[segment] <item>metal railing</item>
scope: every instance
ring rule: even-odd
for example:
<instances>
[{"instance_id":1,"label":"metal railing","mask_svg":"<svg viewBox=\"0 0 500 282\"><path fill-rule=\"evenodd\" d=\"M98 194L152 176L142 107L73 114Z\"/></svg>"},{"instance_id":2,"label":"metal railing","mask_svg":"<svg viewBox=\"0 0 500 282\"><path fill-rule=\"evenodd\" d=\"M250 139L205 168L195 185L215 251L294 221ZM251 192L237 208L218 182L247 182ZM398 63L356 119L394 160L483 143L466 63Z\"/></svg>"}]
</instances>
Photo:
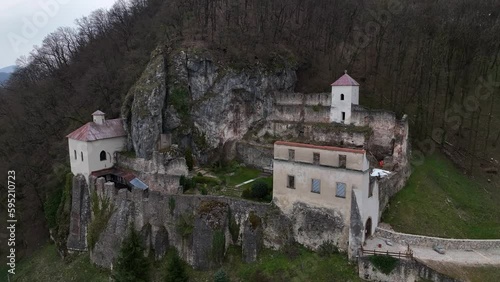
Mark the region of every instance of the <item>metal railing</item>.
<instances>
[{"instance_id":1,"label":"metal railing","mask_svg":"<svg viewBox=\"0 0 500 282\"><path fill-rule=\"evenodd\" d=\"M385 255L400 259L402 258L413 259L413 251L408 247L407 251L402 252L398 252L384 251L374 249L372 250L368 250L361 247L360 250L362 255Z\"/></svg>"}]
</instances>

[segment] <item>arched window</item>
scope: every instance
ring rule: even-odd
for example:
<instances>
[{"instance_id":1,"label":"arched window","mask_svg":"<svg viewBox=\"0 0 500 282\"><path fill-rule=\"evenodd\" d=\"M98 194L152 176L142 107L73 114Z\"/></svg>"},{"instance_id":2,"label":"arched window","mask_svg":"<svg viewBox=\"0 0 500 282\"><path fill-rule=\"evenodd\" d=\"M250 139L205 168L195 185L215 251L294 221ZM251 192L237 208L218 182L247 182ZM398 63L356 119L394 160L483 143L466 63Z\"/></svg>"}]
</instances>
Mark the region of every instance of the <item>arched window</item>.
<instances>
[{"instance_id":1,"label":"arched window","mask_svg":"<svg viewBox=\"0 0 500 282\"><path fill-rule=\"evenodd\" d=\"M340 96L340 100L344 100L344 94L341 94Z\"/></svg>"},{"instance_id":2,"label":"arched window","mask_svg":"<svg viewBox=\"0 0 500 282\"><path fill-rule=\"evenodd\" d=\"M75 149L74 152L74 159L77 160L77 153Z\"/></svg>"},{"instance_id":3,"label":"arched window","mask_svg":"<svg viewBox=\"0 0 500 282\"><path fill-rule=\"evenodd\" d=\"M84 160L83 156L83 152L81 152L81 159L82 163Z\"/></svg>"},{"instance_id":4,"label":"arched window","mask_svg":"<svg viewBox=\"0 0 500 282\"><path fill-rule=\"evenodd\" d=\"M104 150L100 152L100 161L105 161L107 157L106 158L106 153Z\"/></svg>"}]
</instances>

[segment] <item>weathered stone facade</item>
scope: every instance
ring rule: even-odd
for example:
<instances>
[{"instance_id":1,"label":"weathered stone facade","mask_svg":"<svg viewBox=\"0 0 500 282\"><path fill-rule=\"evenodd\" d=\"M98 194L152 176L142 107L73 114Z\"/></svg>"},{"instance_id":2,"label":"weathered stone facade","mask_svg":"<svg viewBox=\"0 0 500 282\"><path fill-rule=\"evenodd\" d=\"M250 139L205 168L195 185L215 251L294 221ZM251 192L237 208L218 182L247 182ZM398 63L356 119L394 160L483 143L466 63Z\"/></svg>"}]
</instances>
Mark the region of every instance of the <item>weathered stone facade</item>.
<instances>
[{"instance_id":1,"label":"weathered stone facade","mask_svg":"<svg viewBox=\"0 0 500 282\"><path fill-rule=\"evenodd\" d=\"M171 194L175 194L179 193L179 180L182 175L188 175L188 170L185 158L181 157L181 153L173 147L167 152L163 152L153 151L151 159L127 157L127 156L119 154L117 156L117 166L134 171L141 180L148 185L150 191L156 191Z\"/></svg>"},{"instance_id":2,"label":"weathered stone facade","mask_svg":"<svg viewBox=\"0 0 500 282\"><path fill-rule=\"evenodd\" d=\"M376 268L370 260L368 256L358 258L359 277L368 281L395 281L416 282L424 280L426 281L441 282L458 282L460 281L438 272L427 266L422 262L415 260L409 260L403 259L399 260L395 268L388 274L383 273Z\"/></svg>"},{"instance_id":3,"label":"weathered stone facade","mask_svg":"<svg viewBox=\"0 0 500 282\"><path fill-rule=\"evenodd\" d=\"M96 180L95 186L100 197L109 197L115 209L108 222L106 229L100 234L99 239L91 252L91 258L94 263L102 267L111 268L119 252L123 240L127 234L128 227L132 226L142 235L145 249L158 259L164 255L168 246L176 248L184 260L197 269L216 267L213 263L214 259L210 257L213 252L215 236L222 234L224 238L224 251L230 244L242 246L242 260L249 262L255 261L262 248L278 249L293 242L298 242L314 250L327 240L343 246L348 239L343 235L348 228L334 210L313 208L303 204L297 205L292 213L285 215L275 205L217 196L166 195L162 193L135 189L130 192L125 189L117 190L112 183L107 183L101 178Z\"/></svg>"}]
</instances>

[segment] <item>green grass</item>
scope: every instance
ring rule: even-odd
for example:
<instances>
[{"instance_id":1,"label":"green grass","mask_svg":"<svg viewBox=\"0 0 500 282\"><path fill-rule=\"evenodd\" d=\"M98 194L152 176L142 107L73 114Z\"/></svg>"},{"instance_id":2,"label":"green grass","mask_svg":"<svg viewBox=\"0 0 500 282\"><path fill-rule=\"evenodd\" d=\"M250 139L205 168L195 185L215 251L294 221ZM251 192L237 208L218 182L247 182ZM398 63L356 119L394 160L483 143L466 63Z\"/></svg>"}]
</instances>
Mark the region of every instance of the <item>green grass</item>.
<instances>
[{"instance_id":1,"label":"green grass","mask_svg":"<svg viewBox=\"0 0 500 282\"><path fill-rule=\"evenodd\" d=\"M234 186L242 183L246 181L257 177L260 175L260 171L256 169L244 167L238 167L234 173L234 174L226 176L227 178L227 185L232 186Z\"/></svg>"},{"instance_id":2,"label":"green grass","mask_svg":"<svg viewBox=\"0 0 500 282\"><path fill-rule=\"evenodd\" d=\"M37 281L80 281L84 282L89 281L103 282L108 281L109 272L92 265L90 261L88 253L77 255L69 262L64 262L58 254L54 245L50 244L41 248L28 258L25 258L19 262L16 268L16 275L12 276L10 281L24 281L28 282ZM0 277L0 281L6 281L5 272L5 268L2 268L2 277Z\"/></svg>"},{"instance_id":3,"label":"green grass","mask_svg":"<svg viewBox=\"0 0 500 282\"><path fill-rule=\"evenodd\" d=\"M454 238L495 239L500 239L500 210L497 206L500 202L499 188L480 179L471 179L461 173L450 161L440 154L427 156L423 165L413 167L413 172L406 187L392 198L383 216L383 221L389 223L397 231L423 235Z\"/></svg>"},{"instance_id":4,"label":"green grass","mask_svg":"<svg viewBox=\"0 0 500 282\"><path fill-rule=\"evenodd\" d=\"M231 246L226 255L222 267L232 281L312 281L363 281L358 278L356 265L348 263L347 258L344 254L337 254L321 257L317 254L302 247L297 247L295 255L291 256L281 252L264 249L256 263L244 263L241 259L241 248ZM32 256L18 264L17 273L12 281L98 281L109 281L110 272L96 267L91 264L87 253L75 257L71 262L67 263L61 260L56 251L54 245L48 245L43 247ZM189 281L213 281L214 274L218 269L203 271L195 270L186 265L186 269L189 275ZM161 261L153 262L150 272L151 281L164 281L167 254ZM5 273L3 266L1 274ZM5 281L3 276L0 281Z\"/></svg>"},{"instance_id":5,"label":"green grass","mask_svg":"<svg viewBox=\"0 0 500 282\"><path fill-rule=\"evenodd\" d=\"M299 253L297 257L291 258L282 252L267 250L263 251L257 262L253 263L245 263L241 261L241 248L231 247L228 252L225 262L222 267L230 278L230 281L284 281L288 282L301 281L363 281L358 278L356 265L349 264L345 255L341 254L332 255L328 257L320 257L315 253L299 247ZM189 270L190 281L213 281L213 276L217 269L212 271L201 271Z\"/></svg>"}]
</instances>

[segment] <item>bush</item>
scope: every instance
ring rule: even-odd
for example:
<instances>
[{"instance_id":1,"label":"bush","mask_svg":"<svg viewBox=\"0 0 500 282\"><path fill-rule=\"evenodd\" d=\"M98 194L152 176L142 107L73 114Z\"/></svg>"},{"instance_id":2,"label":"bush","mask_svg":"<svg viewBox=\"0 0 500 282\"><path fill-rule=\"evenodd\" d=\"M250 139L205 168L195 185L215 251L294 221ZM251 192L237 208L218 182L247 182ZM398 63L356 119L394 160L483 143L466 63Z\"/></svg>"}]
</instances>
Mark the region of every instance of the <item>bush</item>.
<instances>
[{"instance_id":1,"label":"bush","mask_svg":"<svg viewBox=\"0 0 500 282\"><path fill-rule=\"evenodd\" d=\"M183 188L183 193L184 193L189 190L195 187L196 185L196 180L193 178L188 178L183 175L180 178L180 184Z\"/></svg>"},{"instance_id":2,"label":"bush","mask_svg":"<svg viewBox=\"0 0 500 282\"><path fill-rule=\"evenodd\" d=\"M225 238L224 233L220 230L216 230L213 235L212 240L211 260L216 264L219 266L222 264L224 258L225 252Z\"/></svg>"},{"instance_id":3,"label":"bush","mask_svg":"<svg viewBox=\"0 0 500 282\"><path fill-rule=\"evenodd\" d=\"M167 282L187 282L188 280L188 276L185 269L185 265L184 264L175 250L173 251L172 251L168 258L166 267L165 268L165 279L163 279Z\"/></svg>"},{"instance_id":4,"label":"bush","mask_svg":"<svg viewBox=\"0 0 500 282\"><path fill-rule=\"evenodd\" d=\"M214 278L214 282L228 282L230 281L225 272L222 268L215 273Z\"/></svg>"},{"instance_id":5,"label":"bush","mask_svg":"<svg viewBox=\"0 0 500 282\"><path fill-rule=\"evenodd\" d=\"M251 199L252 197L251 189L248 187L246 187L242 192L242 193L241 197L245 199Z\"/></svg>"},{"instance_id":6,"label":"bush","mask_svg":"<svg viewBox=\"0 0 500 282\"><path fill-rule=\"evenodd\" d=\"M206 187L205 186L201 188L200 191L202 195L207 195L208 193L208 191Z\"/></svg>"},{"instance_id":7,"label":"bush","mask_svg":"<svg viewBox=\"0 0 500 282\"><path fill-rule=\"evenodd\" d=\"M197 183L207 184L211 186L214 186L219 184L219 180L215 178L211 177L203 176L196 176L192 179Z\"/></svg>"},{"instance_id":8,"label":"bush","mask_svg":"<svg viewBox=\"0 0 500 282\"><path fill-rule=\"evenodd\" d=\"M250 192L251 198L262 200L270 193L270 188L268 184L262 181L255 181L251 187L251 194Z\"/></svg>"},{"instance_id":9,"label":"bush","mask_svg":"<svg viewBox=\"0 0 500 282\"><path fill-rule=\"evenodd\" d=\"M148 281L149 264L148 260L144 255L144 251L138 233L132 228L130 228L129 236L123 241L119 256L117 260L116 266L114 269L113 277L116 281L120 282L131 281L129 282L138 281Z\"/></svg>"},{"instance_id":10,"label":"bush","mask_svg":"<svg viewBox=\"0 0 500 282\"><path fill-rule=\"evenodd\" d=\"M369 258L373 265L379 270L386 275L391 273L394 268L395 268L398 262L398 259L392 257L387 255L374 255Z\"/></svg>"}]
</instances>

